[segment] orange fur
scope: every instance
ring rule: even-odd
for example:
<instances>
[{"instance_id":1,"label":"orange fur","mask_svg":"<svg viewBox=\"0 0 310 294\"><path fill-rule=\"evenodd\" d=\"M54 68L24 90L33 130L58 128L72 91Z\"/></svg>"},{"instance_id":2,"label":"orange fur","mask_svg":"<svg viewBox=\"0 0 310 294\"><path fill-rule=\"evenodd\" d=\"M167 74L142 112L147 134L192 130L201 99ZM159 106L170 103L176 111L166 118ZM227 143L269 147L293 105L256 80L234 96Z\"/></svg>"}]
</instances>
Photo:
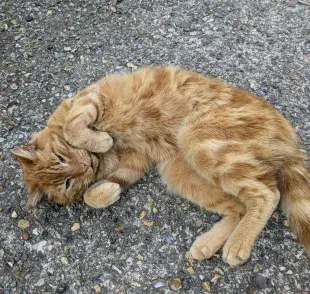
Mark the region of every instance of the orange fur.
<instances>
[{"instance_id":1,"label":"orange fur","mask_svg":"<svg viewBox=\"0 0 310 294\"><path fill-rule=\"evenodd\" d=\"M142 69L133 73L105 77L70 99L64 100L48 122L48 129L38 133L26 146L14 148L13 153L19 157L24 173L24 181L29 190L29 205L34 206L42 200L43 195L48 195L48 200L64 204L78 200L84 192L84 201L92 207L103 208L118 200L122 188L132 185L153 165L158 165L164 179L172 190L205 208L221 214L225 217L208 232L197 238L191 249L192 256L197 259L209 258L223 245L223 259L231 265L237 265L247 260L256 239L280 201L281 193L284 207L288 214L293 229L308 251L310 247L310 199L309 176L297 137L289 123L267 102L249 93L231 86L219 80L174 67L156 67Z\"/></svg>"}]
</instances>

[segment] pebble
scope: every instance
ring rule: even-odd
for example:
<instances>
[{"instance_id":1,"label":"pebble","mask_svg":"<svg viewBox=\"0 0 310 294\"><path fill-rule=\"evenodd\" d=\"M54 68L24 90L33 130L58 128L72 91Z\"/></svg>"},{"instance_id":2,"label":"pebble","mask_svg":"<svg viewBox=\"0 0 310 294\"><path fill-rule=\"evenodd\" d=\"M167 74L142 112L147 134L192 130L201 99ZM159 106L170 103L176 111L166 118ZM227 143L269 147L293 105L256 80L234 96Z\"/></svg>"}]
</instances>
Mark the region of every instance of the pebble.
<instances>
[{"instance_id":1,"label":"pebble","mask_svg":"<svg viewBox=\"0 0 310 294\"><path fill-rule=\"evenodd\" d=\"M158 280L160 281L157 281L153 284L154 288L158 289L159 288L166 286L166 282L162 280Z\"/></svg>"},{"instance_id":2,"label":"pebble","mask_svg":"<svg viewBox=\"0 0 310 294\"><path fill-rule=\"evenodd\" d=\"M263 276L259 275L257 275L255 279L255 285L257 288L262 289L266 288L267 284L267 278Z\"/></svg>"},{"instance_id":3,"label":"pebble","mask_svg":"<svg viewBox=\"0 0 310 294\"><path fill-rule=\"evenodd\" d=\"M67 258L65 257L61 257L61 263L65 265L68 265L69 263Z\"/></svg>"},{"instance_id":4,"label":"pebble","mask_svg":"<svg viewBox=\"0 0 310 294\"><path fill-rule=\"evenodd\" d=\"M144 225L149 227L153 226L154 222L152 221L146 221L148 220L144 221L143 222Z\"/></svg>"},{"instance_id":5,"label":"pebble","mask_svg":"<svg viewBox=\"0 0 310 294\"><path fill-rule=\"evenodd\" d=\"M46 271L51 275L53 275L55 270L53 269L55 268L50 268Z\"/></svg>"},{"instance_id":6,"label":"pebble","mask_svg":"<svg viewBox=\"0 0 310 294\"><path fill-rule=\"evenodd\" d=\"M66 91L70 91L70 89L71 89L69 85L65 85L64 88Z\"/></svg>"},{"instance_id":7,"label":"pebble","mask_svg":"<svg viewBox=\"0 0 310 294\"><path fill-rule=\"evenodd\" d=\"M18 88L18 86L14 83L12 84L10 84L10 88L13 90L17 90Z\"/></svg>"},{"instance_id":8,"label":"pebble","mask_svg":"<svg viewBox=\"0 0 310 294\"><path fill-rule=\"evenodd\" d=\"M177 278L175 278L171 280L170 285L170 286L173 291L177 291L181 289L182 287L182 283L181 279Z\"/></svg>"},{"instance_id":9,"label":"pebble","mask_svg":"<svg viewBox=\"0 0 310 294\"><path fill-rule=\"evenodd\" d=\"M47 243L48 242L44 240L42 241L41 241L37 243L34 245L33 244L33 249L37 251L44 252L44 247L45 247Z\"/></svg>"},{"instance_id":10,"label":"pebble","mask_svg":"<svg viewBox=\"0 0 310 294\"><path fill-rule=\"evenodd\" d=\"M95 285L93 288L95 293L98 294L102 293L101 292L101 289L99 285Z\"/></svg>"},{"instance_id":11,"label":"pebble","mask_svg":"<svg viewBox=\"0 0 310 294\"><path fill-rule=\"evenodd\" d=\"M71 47L64 47L64 51L68 52L71 51Z\"/></svg>"},{"instance_id":12,"label":"pebble","mask_svg":"<svg viewBox=\"0 0 310 294\"><path fill-rule=\"evenodd\" d=\"M17 218L18 215L17 215L16 211L13 211L11 215L12 218Z\"/></svg>"},{"instance_id":13,"label":"pebble","mask_svg":"<svg viewBox=\"0 0 310 294\"><path fill-rule=\"evenodd\" d=\"M191 275L195 273L195 271L193 267L190 267L185 270Z\"/></svg>"},{"instance_id":14,"label":"pebble","mask_svg":"<svg viewBox=\"0 0 310 294\"><path fill-rule=\"evenodd\" d=\"M44 285L45 284L45 280L42 278L38 280L35 284L35 286L39 287Z\"/></svg>"},{"instance_id":15,"label":"pebble","mask_svg":"<svg viewBox=\"0 0 310 294\"><path fill-rule=\"evenodd\" d=\"M15 124L13 120L8 120L8 124L11 126L14 126Z\"/></svg>"},{"instance_id":16,"label":"pebble","mask_svg":"<svg viewBox=\"0 0 310 294\"><path fill-rule=\"evenodd\" d=\"M120 233L124 231L124 225L118 225L120 226L116 226L114 229L115 231L120 232Z\"/></svg>"},{"instance_id":17,"label":"pebble","mask_svg":"<svg viewBox=\"0 0 310 294\"><path fill-rule=\"evenodd\" d=\"M146 215L147 214L146 211L142 211L140 214L139 218L142 220Z\"/></svg>"},{"instance_id":18,"label":"pebble","mask_svg":"<svg viewBox=\"0 0 310 294\"><path fill-rule=\"evenodd\" d=\"M28 228L30 224L29 225L29 221L22 219L23 220L19 220L18 223L18 227L22 229Z\"/></svg>"},{"instance_id":19,"label":"pebble","mask_svg":"<svg viewBox=\"0 0 310 294\"><path fill-rule=\"evenodd\" d=\"M210 283L208 282L203 282L202 287L203 289L209 292L211 291Z\"/></svg>"},{"instance_id":20,"label":"pebble","mask_svg":"<svg viewBox=\"0 0 310 294\"><path fill-rule=\"evenodd\" d=\"M76 231L80 229L80 223L74 223L72 227L71 228L72 231Z\"/></svg>"},{"instance_id":21,"label":"pebble","mask_svg":"<svg viewBox=\"0 0 310 294\"><path fill-rule=\"evenodd\" d=\"M27 233L23 233L22 236L22 237L24 240L28 240L30 237L31 236Z\"/></svg>"},{"instance_id":22,"label":"pebble","mask_svg":"<svg viewBox=\"0 0 310 294\"><path fill-rule=\"evenodd\" d=\"M34 19L32 15L27 15L25 18L26 21L29 22L30 22Z\"/></svg>"}]
</instances>

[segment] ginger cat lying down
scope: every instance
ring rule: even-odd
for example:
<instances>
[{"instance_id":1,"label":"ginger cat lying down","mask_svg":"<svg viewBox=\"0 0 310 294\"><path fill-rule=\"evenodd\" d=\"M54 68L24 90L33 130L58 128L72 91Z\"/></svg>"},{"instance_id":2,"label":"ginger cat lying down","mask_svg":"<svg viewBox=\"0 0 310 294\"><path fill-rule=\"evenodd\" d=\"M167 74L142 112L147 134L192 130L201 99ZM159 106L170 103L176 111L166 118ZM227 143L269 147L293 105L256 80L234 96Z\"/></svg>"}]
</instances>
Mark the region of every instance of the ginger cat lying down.
<instances>
[{"instance_id":1,"label":"ginger cat lying down","mask_svg":"<svg viewBox=\"0 0 310 294\"><path fill-rule=\"evenodd\" d=\"M94 208L104 208L119 200L121 190L137 182L151 166L157 165L163 179L171 190L206 209L223 215L222 219L209 231L198 237L190 249L193 258L200 260L210 258L223 246L223 260L232 265L239 265L247 260L256 239L280 201L290 221L290 226L306 249L310 252L310 198L309 175L306 164L306 156L301 150L295 133L287 121L266 101L214 78L208 78L194 72L172 67L156 67L142 69L130 74L113 75L104 78L80 92L75 97L64 100L48 121L48 128L34 134L30 142L23 146L14 148L12 152L20 159L25 184L29 190L28 206L33 207L45 199L62 204L68 204L80 200L83 194L85 203Z\"/></svg>"}]
</instances>

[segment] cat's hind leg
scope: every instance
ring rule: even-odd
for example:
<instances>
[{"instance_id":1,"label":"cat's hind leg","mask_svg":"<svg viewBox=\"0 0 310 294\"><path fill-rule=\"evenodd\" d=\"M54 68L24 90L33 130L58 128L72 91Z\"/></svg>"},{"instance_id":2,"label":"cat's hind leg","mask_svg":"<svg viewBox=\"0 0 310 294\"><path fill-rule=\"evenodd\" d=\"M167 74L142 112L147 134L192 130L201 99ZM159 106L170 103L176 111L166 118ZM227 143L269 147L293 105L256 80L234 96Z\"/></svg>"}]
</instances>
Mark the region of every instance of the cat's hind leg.
<instances>
[{"instance_id":1,"label":"cat's hind leg","mask_svg":"<svg viewBox=\"0 0 310 294\"><path fill-rule=\"evenodd\" d=\"M251 250L255 241L278 204L280 199L280 195L277 189L276 174L276 170L270 165L268 165L254 155L250 147L244 142L222 139L212 139L212 134L225 133L223 130L217 129L210 133L204 132L205 137L201 136L195 136L195 132L189 129L187 133L182 134L179 138L179 146L183 154L187 161L197 173L211 183L218 185L224 192L234 196L244 204L246 208L246 214L239 223L234 231L227 241L223 249L223 260L232 265L237 265L243 263L249 258Z\"/></svg>"},{"instance_id":2,"label":"cat's hind leg","mask_svg":"<svg viewBox=\"0 0 310 294\"><path fill-rule=\"evenodd\" d=\"M224 193L222 190L213 185L209 184L195 172L183 158L179 155L167 161L159 167L163 180L167 182L169 188L174 192L184 197L197 204L204 209L221 214L223 217L218 223L214 225L212 229L197 238L190 250L193 257L198 260L207 259L211 258L225 243L240 221L245 211L245 206L236 198Z\"/></svg>"}]
</instances>

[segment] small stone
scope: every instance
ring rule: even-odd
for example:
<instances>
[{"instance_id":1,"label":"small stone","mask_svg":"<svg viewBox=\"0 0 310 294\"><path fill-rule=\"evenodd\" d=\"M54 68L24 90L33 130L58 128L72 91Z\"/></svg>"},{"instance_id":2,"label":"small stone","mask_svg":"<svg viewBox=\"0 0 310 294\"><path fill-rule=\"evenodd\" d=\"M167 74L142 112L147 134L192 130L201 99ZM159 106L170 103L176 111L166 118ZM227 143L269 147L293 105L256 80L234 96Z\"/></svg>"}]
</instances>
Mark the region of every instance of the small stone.
<instances>
[{"instance_id":1,"label":"small stone","mask_svg":"<svg viewBox=\"0 0 310 294\"><path fill-rule=\"evenodd\" d=\"M140 218L141 221L146 215L147 214L146 211L142 211L140 214L139 218Z\"/></svg>"},{"instance_id":2,"label":"small stone","mask_svg":"<svg viewBox=\"0 0 310 294\"><path fill-rule=\"evenodd\" d=\"M138 260L142 261L143 260L143 256L139 254L137 256Z\"/></svg>"},{"instance_id":3,"label":"small stone","mask_svg":"<svg viewBox=\"0 0 310 294\"><path fill-rule=\"evenodd\" d=\"M48 44L46 48L49 50L53 49L53 44Z\"/></svg>"},{"instance_id":4,"label":"small stone","mask_svg":"<svg viewBox=\"0 0 310 294\"><path fill-rule=\"evenodd\" d=\"M122 254L119 259L122 260L126 260L127 258L127 254Z\"/></svg>"},{"instance_id":5,"label":"small stone","mask_svg":"<svg viewBox=\"0 0 310 294\"><path fill-rule=\"evenodd\" d=\"M224 275L224 272L221 268L217 267L216 267L214 271L219 274L222 275Z\"/></svg>"},{"instance_id":6,"label":"small stone","mask_svg":"<svg viewBox=\"0 0 310 294\"><path fill-rule=\"evenodd\" d=\"M29 22L30 22L34 19L32 15L27 15L25 18L26 21Z\"/></svg>"},{"instance_id":7,"label":"small stone","mask_svg":"<svg viewBox=\"0 0 310 294\"><path fill-rule=\"evenodd\" d=\"M158 211L158 209L154 207L153 206L152 211L155 215Z\"/></svg>"},{"instance_id":8,"label":"small stone","mask_svg":"<svg viewBox=\"0 0 310 294\"><path fill-rule=\"evenodd\" d=\"M216 284L221 277L218 273L215 273L215 274L211 280L212 283Z\"/></svg>"},{"instance_id":9,"label":"small stone","mask_svg":"<svg viewBox=\"0 0 310 294\"><path fill-rule=\"evenodd\" d=\"M4 189L4 187L2 186L0 186L0 191L1 193Z\"/></svg>"},{"instance_id":10,"label":"small stone","mask_svg":"<svg viewBox=\"0 0 310 294\"><path fill-rule=\"evenodd\" d=\"M71 47L67 46L68 47L64 47L64 51L68 52L71 51Z\"/></svg>"},{"instance_id":11,"label":"small stone","mask_svg":"<svg viewBox=\"0 0 310 294\"><path fill-rule=\"evenodd\" d=\"M153 201L147 201L145 204L146 207L151 208L153 205L154 204Z\"/></svg>"},{"instance_id":12,"label":"small stone","mask_svg":"<svg viewBox=\"0 0 310 294\"><path fill-rule=\"evenodd\" d=\"M210 283L208 282L203 282L202 287L203 289L209 292L211 291Z\"/></svg>"},{"instance_id":13,"label":"small stone","mask_svg":"<svg viewBox=\"0 0 310 294\"><path fill-rule=\"evenodd\" d=\"M255 279L255 284L256 288L262 289L266 288L267 284L267 278L263 276L259 275L257 275Z\"/></svg>"},{"instance_id":14,"label":"small stone","mask_svg":"<svg viewBox=\"0 0 310 294\"><path fill-rule=\"evenodd\" d=\"M118 225L120 226L116 226L114 229L115 231L120 232L120 233L124 231L124 225Z\"/></svg>"},{"instance_id":15,"label":"small stone","mask_svg":"<svg viewBox=\"0 0 310 294\"><path fill-rule=\"evenodd\" d=\"M66 91L70 91L71 89L69 85L65 85L64 88Z\"/></svg>"},{"instance_id":16,"label":"small stone","mask_svg":"<svg viewBox=\"0 0 310 294\"><path fill-rule=\"evenodd\" d=\"M8 120L8 124L11 126L14 126L15 124L13 120Z\"/></svg>"},{"instance_id":17,"label":"small stone","mask_svg":"<svg viewBox=\"0 0 310 294\"><path fill-rule=\"evenodd\" d=\"M254 273L260 272L259 271L259 266L256 264L254 267L254 271L253 269Z\"/></svg>"},{"instance_id":18,"label":"small stone","mask_svg":"<svg viewBox=\"0 0 310 294\"><path fill-rule=\"evenodd\" d=\"M13 211L11 215L12 218L17 218L18 215L17 215L16 211Z\"/></svg>"},{"instance_id":19,"label":"small stone","mask_svg":"<svg viewBox=\"0 0 310 294\"><path fill-rule=\"evenodd\" d=\"M250 82L249 80L250 88L255 89L256 88L255 83L255 82L251 80Z\"/></svg>"},{"instance_id":20,"label":"small stone","mask_svg":"<svg viewBox=\"0 0 310 294\"><path fill-rule=\"evenodd\" d=\"M116 13L116 8L113 6L110 7L110 8L113 13Z\"/></svg>"},{"instance_id":21,"label":"small stone","mask_svg":"<svg viewBox=\"0 0 310 294\"><path fill-rule=\"evenodd\" d=\"M48 241L43 240L39 242L34 245L33 244L33 249L40 252L44 252L44 247L46 246L47 242Z\"/></svg>"},{"instance_id":22,"label":"small stone","mask_svg":"<svg viewBox=\"0 0 310 294\"><path fill-rule=\"evenodd\" d=\"M96 294L100 294L101 293L101 289L99 285L95 285L93 288L93 289Z\"/></svg>"},{"instance_id":23,"label":"small stone","mask_svg":"<svg viewBox=\"0 0 310 294\"><path fill-rule=\"evenodd\" d=\"M65 257L61 257L61 263L65 265L68 265L69 263L67 258Z\"/></svg>"},{"instance_id":24,"label":"small stone","mask_svg":"<svg viewBox=\"0 0 310 294\"><path fill-rule=\"evenodd\" d=\"M137 66L131 62L129 62L126 64L129 69L136 70L137 68Z\"/></svg>"},{"instance_id":25,"label":"small stone","mask_svg":"<svg viewBox=\"0 0 310 294\"><path fill-rule=\"evenodd\" d=\"M45 280L42 278L38 280L35 284L35 286L39 287L44 285L45 284Z\"/></svg>"},{"instance_id":26,"label":"small stone","mask_svg":"<svg viewBox=\"0 0 310 294\"><path fill-rule=\"evenodd\" d=\"M52 10L48 10L47 12L47 16L54 14L53 13L53 11Z\"/></svg>"},{"instance_id":27,"label":"small stone","mask_svg":"<svg viewBox=\"0 0 310 294\"><path fill-rule=\"evenodd\" d=\"M177 291L181 289L182 287L182 283L181 279L177 278L175 278L170 281L170 286L173 291Z\"/></svg>"},{"instance_id":28,"label":"small stone","mask_svg":"<svg viewBox=\"0 0 310 294\"><path fill-rule=\"evenodd\" d=\"M9 25L5 24L2 26L5 31L9 30L8 29L8 26Z\"/></svg>"},{"instance_id":29,"label":"small stone","mask_svg":"<svg viewBox=\"0 0 310 294\"><path fill-rule=\"evenodd\" d=\"M153 226L154 222L153 221L149 221L145 220L144 222L143 220L143 224L148 227L149 227Z\"/></svg>"},{"instance_id":30,"label":"small stone","mask_svg":"<svg viewBox=\"0 0 310 294\"><path fill-rule=\"evenodd\" d=\"M27 233L23 233L22 235L22 239L27 240L30 238L29 234Z\"/></svg>"},{"instance_id":31,"label":"small stone","mask_svg":"<svg viewBox=\"0 0 310 294\"><path fill-rule=\"evenodd\" d=\"M76 231L80 229L80 223L74 223L72 227L71 228L72 231Z\"/></svg>"},{"instance_id":32,"label":"small stone","mask_svg":"<svg viewBox=\"0 0 310 294\"><path fill-rule=\"evenodd\" d=\"M18 227L22 229L28 228L30 224L29 225L29 221L22 219L23 220L19 220L18 223Z\"/></svg>"},{"instance_id":33,"label":"small stone","mask_svg":"<svg viewBox=\"0 0 310 294\"><path fill-rule=\"evenodd\" d=\"M158 289L159 288L166 286L166 282L162 280L158 280L160 281L157 281L153 284L154 288Z\"/></svg>"},{"instance_id":34,"label":"small stone","mask_svg":"<svg viewBox=\"0 0 310 294\"><path fill-rule=\"evenodd\" d=\"M11 89L13 90L17 90L18 88L18 86L14 83L13 82L10 86Z\"/></svg>"},{"instance_id":35,"label":"small stone","mask_svg":"<svg viewBox=\"0 0 310 294\"><path fill-rule=\"evenodd\" d=\"M190 267L185 270L191 275L195 273L195 271L193 267Z\"/></svg>"},{"instance_id":36,"label":"small stone","mask_svg":"<svg viewBox=\"0 0 310 294\"><path fill-rule=\"evenodd\" d=\"M51 275L53 275L55 270L53 269L55 268L50 268L46 271Z\"/></svg>"}]
</instances>

